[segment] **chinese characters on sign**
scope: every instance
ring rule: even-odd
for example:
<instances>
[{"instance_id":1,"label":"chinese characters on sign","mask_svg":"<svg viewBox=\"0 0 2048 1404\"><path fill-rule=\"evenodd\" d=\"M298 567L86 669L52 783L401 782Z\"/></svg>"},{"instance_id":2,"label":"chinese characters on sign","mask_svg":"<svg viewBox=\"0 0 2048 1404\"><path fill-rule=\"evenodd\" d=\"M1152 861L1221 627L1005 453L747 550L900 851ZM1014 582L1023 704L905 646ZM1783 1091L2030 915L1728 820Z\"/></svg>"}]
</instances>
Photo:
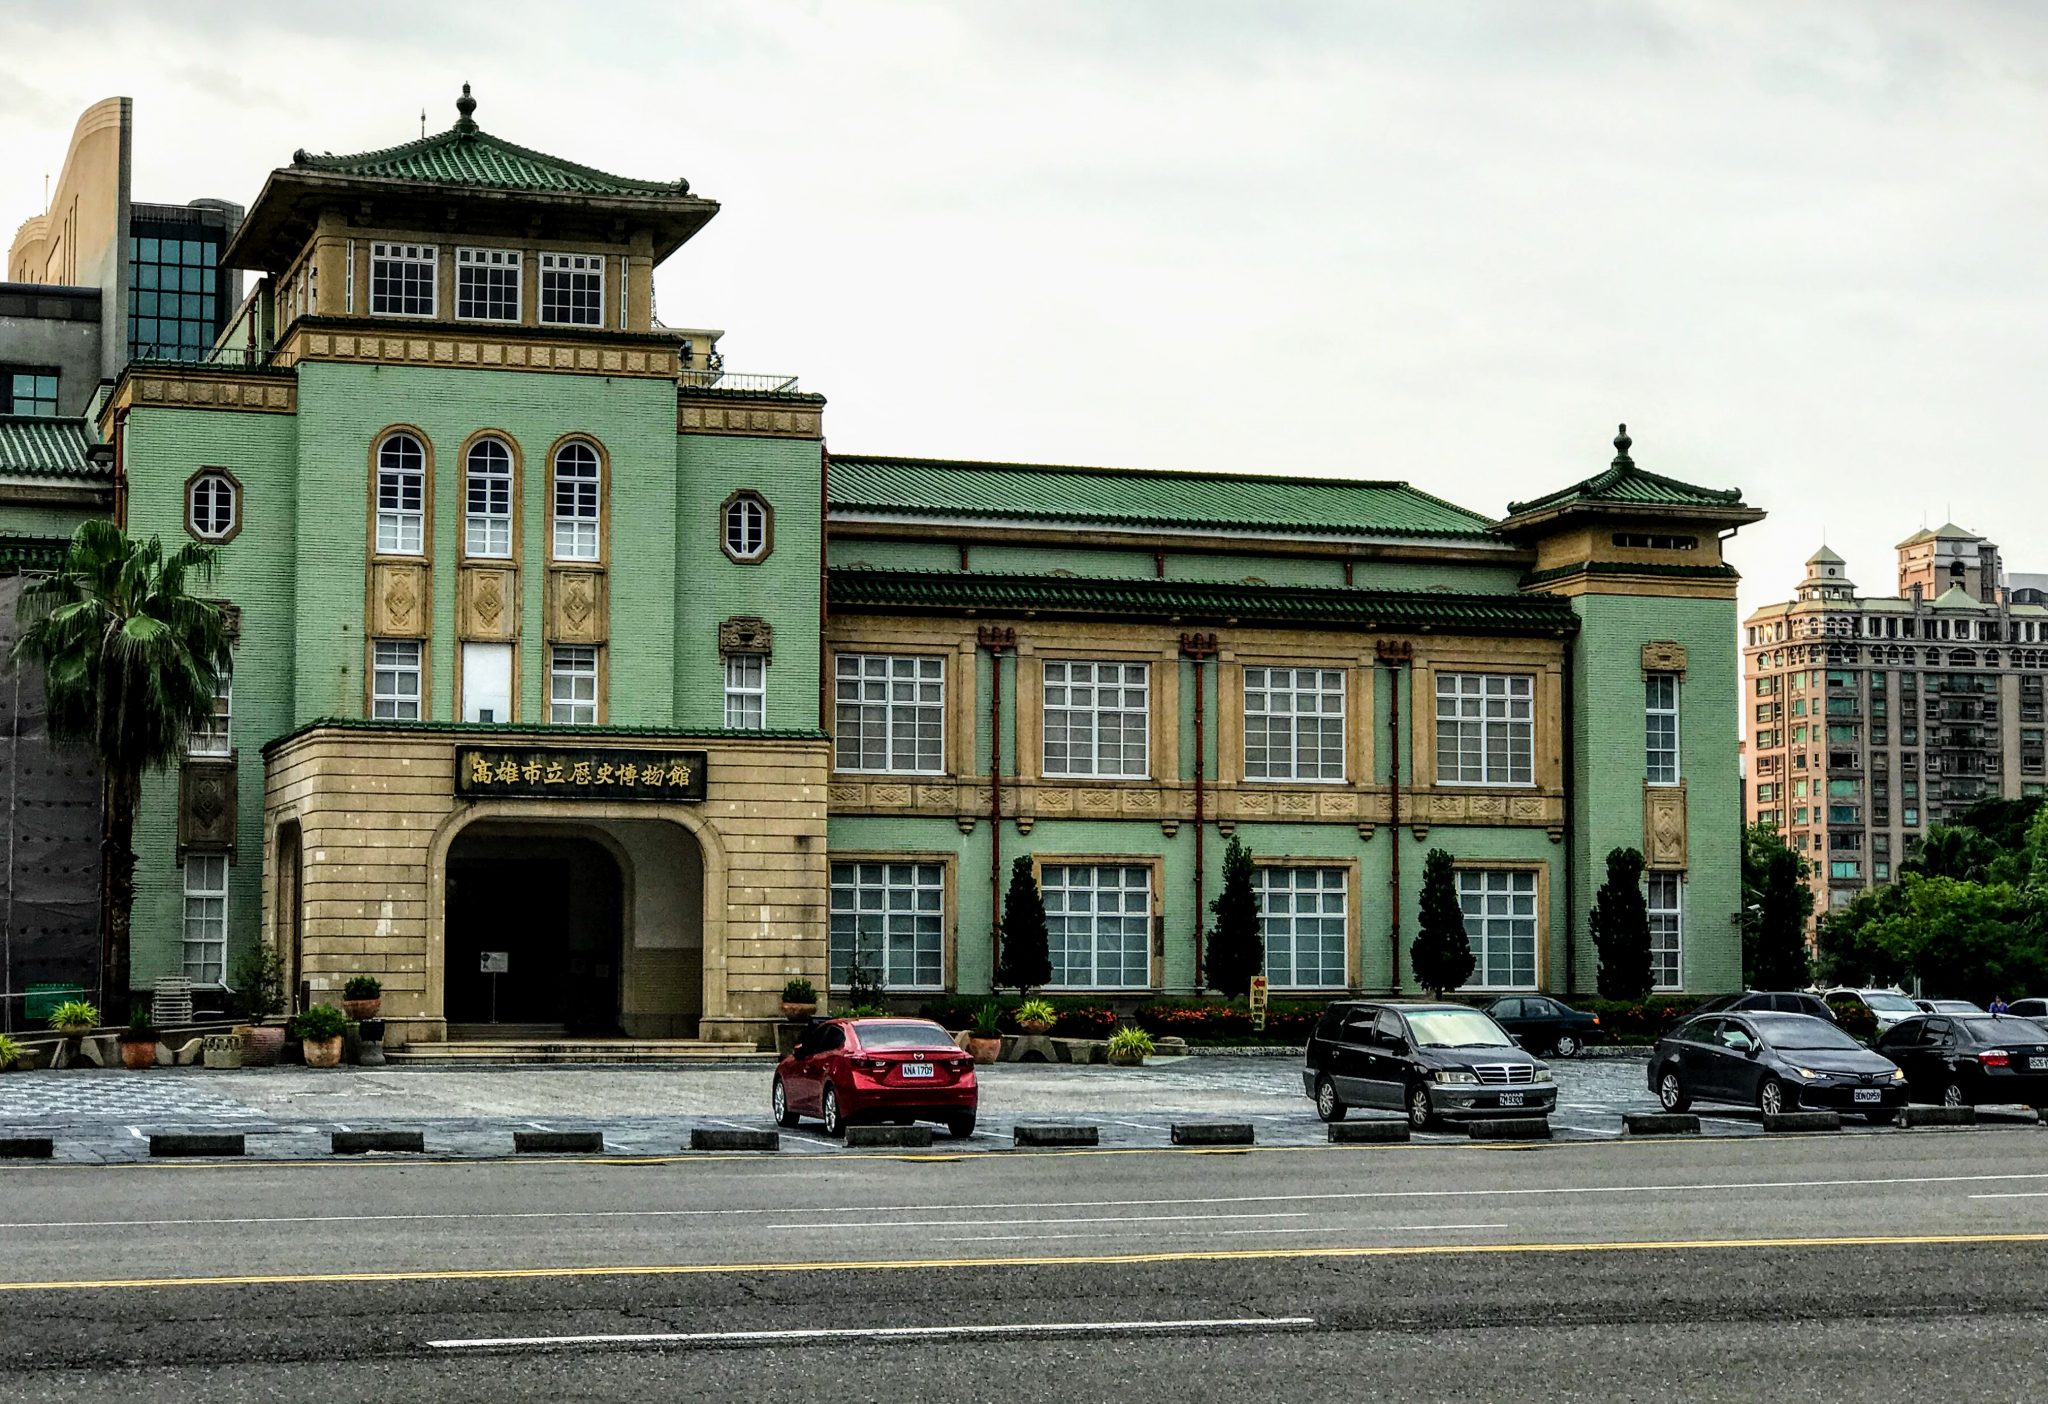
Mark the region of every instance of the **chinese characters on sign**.
<instances>
[{"instance_id":1,"label":"chinese characters on sign","mask_svg":"<svg viewBox=\"0 0 2048 1404\"><path fill-rule=\"evenodd\" d=\"M695 802L705 799L707 759L705 751L640 752L529 747L477 747L457 747L455 787L458 796L473 798L490 797L628 799Z\"/></svg>"},{"instance_id":2,"label":"chinese characters on sign","mask_svg":"<svg viewBox=\"0 0 2048 1404\"><path fill-rule=\"evenodd\" d=\"M1268 993L1269 987L1268 976L1258 975L1251 979L1249 991L1249 1006L1252 1025L1255 1031L1264 1031L1268 1009Z\"/></svg>"}]
</instances>

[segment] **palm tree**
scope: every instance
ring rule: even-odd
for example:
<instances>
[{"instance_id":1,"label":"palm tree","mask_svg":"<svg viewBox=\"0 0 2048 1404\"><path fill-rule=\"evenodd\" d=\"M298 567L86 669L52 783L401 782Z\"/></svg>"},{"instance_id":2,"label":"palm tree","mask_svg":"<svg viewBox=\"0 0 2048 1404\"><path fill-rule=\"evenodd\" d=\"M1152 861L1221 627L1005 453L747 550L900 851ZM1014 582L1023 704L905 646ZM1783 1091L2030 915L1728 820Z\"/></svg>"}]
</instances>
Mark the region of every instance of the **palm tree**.
<instances>
[{"instance_id":1,"label":"palm tree","mask_svg":"<svg viewBox=\"0 0 2048 1404\"><path fill-rule=\"evenodd\" d=\"M224 610L188 591L188 579L209 580L216 557L213 548L191 542L167 553L158 538L135 542L108 520L88 520L75 531L60 568L24 588L18 609L22 630L15 653L44 670L49 725L54 739L89 746L102 773L102 864L101 915L105 954L104 997L111 1018L120 1018L129 997L130 941L135 871L134 830L144 776L179 759L190 731L212 713L217 680L231 665Z\"/></svg>"}]
</instances>

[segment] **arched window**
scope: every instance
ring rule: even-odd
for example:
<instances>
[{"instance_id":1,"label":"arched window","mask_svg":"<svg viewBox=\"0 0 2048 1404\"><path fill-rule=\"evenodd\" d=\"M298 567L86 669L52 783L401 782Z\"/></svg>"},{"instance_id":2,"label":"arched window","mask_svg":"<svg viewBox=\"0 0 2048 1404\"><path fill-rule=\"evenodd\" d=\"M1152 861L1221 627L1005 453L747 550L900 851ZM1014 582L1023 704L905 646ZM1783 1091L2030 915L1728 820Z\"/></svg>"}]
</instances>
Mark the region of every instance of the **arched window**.
<instances>
[{"instance_id":1,"label":"arched window","mask_svg":"<svg viewBox=\"0 0 2048 1404\"><path fill-rule=\"evenodd\" d=\"M208 469L195 474L188 483L187 528L192 535L203 541L218 543L231 539L239 529L239 487L232 475L223 470Z\"/></svg>"},{"instance_id":2,"label":"arched window","mask_svg":"<svg viewBox=\"0 0 2048 1404\"><path fill-rule=\"evenodd\" d=\"M401 432L388 435L378 447L376 550L381 554L420 555L424 549L425 451L419 440L409 433Z\"/></svg>"},{"instance_id":3,"label":"arched window","mask_svg":"<svg viewBox=\"0 0 2048 1404\"><path fill-rule=\"evenodd\" d=\"M513 459L508 445L495 438L482 438L470 446L466 462L466 517L465 550L472 557L506 558L511 555L512 525Z\"/></svg>"},{"instance_id":4,"label":"arched window","mask_svg":"<svg viewBox=\"0 0 2048 1404\"><path fill-rule=\"evenodd\" d=\"M554 462L554 522L553 555L556 560L593 561L600 560L600 461L595 449L588 443L573 439L557 449Z\"/></svg>"},{"instance_id":5,"label":"arched window","mask_svg":"<svg viewBox=\"0 0 2048 1404\"><path fill-rule=\"evenodd\" d=\"M772 545L772 510L756 492L741 491L726 499L722 513L722 546L729 558L739 562L753 562L765 558Z\"/></svg>"}]
</instances>

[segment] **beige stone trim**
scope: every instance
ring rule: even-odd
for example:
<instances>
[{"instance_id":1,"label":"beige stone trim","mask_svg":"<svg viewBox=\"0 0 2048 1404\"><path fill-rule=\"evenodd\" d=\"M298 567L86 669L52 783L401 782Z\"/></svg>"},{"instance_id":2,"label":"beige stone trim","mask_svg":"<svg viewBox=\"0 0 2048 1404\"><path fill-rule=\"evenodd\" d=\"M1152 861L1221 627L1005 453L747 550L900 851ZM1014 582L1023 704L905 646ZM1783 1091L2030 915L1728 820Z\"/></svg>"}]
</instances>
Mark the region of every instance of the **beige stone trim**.
<instances>
[{"instance_id":1,"label":"beige stone trim","mask_svg":"<svg viewBox=\"0 0 2048 1404\"><path fill-rule=\"evenodd\" d=\"M1685 785L1683 781L1676 785L1644 785L1643 851L1647 867L1654 870L1685 870L1688 866L1688 810Z\"/></svg>"},{"instance_id":2,"label":"beige stone trim","mask_svg":"<svg viewBox=\"0 0 2048 1404\"><path fill-rule=\"evenodd\" d=\"M679 434L808 439L822 438L822 409L815 405L789 405L776 400L736 401L722 397L717 401L684 398L679 404L677 425Z\"/></svg>"},{"instance_id":3,"label":"beige stone trim","mask_svg":"<svg viewBox=\"0 0 2048 1404\"><path fill-rule=\"evenodd\" d=\"M465 369L516 370L674 380L678 374L677 354L669 348L586 341L550 341L546 327L520 329L507 324L478 323L453 330L438 322L408 328L405 319L372 319L372 330L344 332L295 326L273 351L273 365L290 366L302 361L407 365ZM359 258L367 262L369 242L361 239ZM358 281L358 301L365 299L367 282Z\"/></svg>"},{"instance_id":4,"label":"beige stone trim","mask_svg":"<svg viewBox=\"0 0 2048 1404\"><path fill-rule=\"evenodd\" d=\"M145 374L128 374L126 396L117 398L108 410L132 406L247 411L296 414L296 380L270 375L256 377L196 368L189 370L152 370Z\"/></svg>"},{"instance_id":5,"label":"beige stone trim","mask_svg":"<svg viewBox=\"0 0 2048 1404\"><path fill-rule=\"evenodd\" d=\"M1641 665L1644 672L1674 672L1683 677L1687 667L1687 652L1684 645L1671 641L1652 641L1644 644L1641 649Z\"/></svg>"}]
</instances>

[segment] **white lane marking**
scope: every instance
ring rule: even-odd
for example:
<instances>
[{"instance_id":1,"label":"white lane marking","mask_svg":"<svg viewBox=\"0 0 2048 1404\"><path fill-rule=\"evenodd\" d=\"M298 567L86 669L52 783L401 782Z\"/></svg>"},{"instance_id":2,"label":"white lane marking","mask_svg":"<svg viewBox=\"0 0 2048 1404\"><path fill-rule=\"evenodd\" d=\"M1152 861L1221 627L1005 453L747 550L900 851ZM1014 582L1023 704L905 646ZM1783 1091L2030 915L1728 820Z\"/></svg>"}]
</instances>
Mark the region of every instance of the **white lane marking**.
<instances>
[{"instance_id":1,"label":"white lane marking","mask_svg":"<svg viewBox=\"0 0 2048 1404\"><path fill-rule=\"evenodd\" d=\"M1559 1129L1589 1135L1601 1137L1619 1137L1623 1132L1607 1129L1577 1126L1560 1123L1552 1123Z\"/></svg>"},{"instance_id":2,"label":"white lane marking","mask_svg":"<svg viewBox=\"0 0 2048 1404\"><path fill-rule=\"evenodd\" d=\"M1254 1219L1296 1219L1309 1216L1309 1211L1284 1211L1278 1212L1177 1215L1094 1216L1053 1218L1034 1217L998 1219L889 1220L884 1226L859 1223L826 1224L808 1223L785 1223L761 1225L762 1229L770 1231L865 1231L873 1227L901 1228L906 1227L987 1227L1032 1224L1092 1224L1178 1222L1199 1222Z\"/></svg>"},{"instance_id":3,"label":"white lane marking","mask_svg":"<svg viewBox=\"0 0 2048 1404\"><path fill-rule=\"evenodd\" d=\"M1980 1193L1967 1196L1973 1200L1997 1200L2035 1198L2048 1197L2048 1191L2032 1191L2026 1192Z\"/></svg>"},{"instance_id":4,"label":"white lane marking","mask_svg":"<svg viewBox=\"0 0 2048 1404\"><path fill-rule=\"evenodd\" d=\"M937 1339L997 1336L1043 1336L1225 1330L1242 1331L1316 1325L1311 1317L1201 1319L862 1328L825 1328L693 1333L667 1333L433 1340L425 1344L437 1349L479 1349L626 1344L736 1345L901 1339Z\"/></svg>"},{"instance_id":5,"label":"white lane marking","mask_svg":"<svg viewBox=\"0 0 2048 1404\"><path fill-rule=\"evenodd\" d=\"M1509 1226L1504 1223L1388 1226L1349 1226L1339 1225L1249 1228L1211 1231L1204 1237L1227 1236L1375 1232L1383 1233L1501 1229ZM1147 1229L1124 1235L1084 1234L1013 1234L934 1237L931 1241L952 1243L1019 1241L1040 1239L1105 1241L1133 1237L1188 1237L1193 1235L1172 1230Z\"/></svg>"},{"instance_id":6,"label":"white lane marking","mask_svg":"<svg viewBox=\"0 0 2048 1404\"><path fill-rule=\"evenodd\" d=\"M1372 1200L1647 1194L1693 1194L1702 1192L2048 1181L2048 1172L1964 1175L1596 1186L1517 1186L1474 1189L1420 1189L1103 1200L844 1206L821 1206L805 1211L817 1215L843 1215L1216 1205L1283 1202L1308 1203ZM278 1224L640 1218L720 1218L787 1214L788 1206L703 1209L646 1209L283 1216L0 1222L0 1231L24 1229L75 1229Z\"/></svg>"}]
</instances>

